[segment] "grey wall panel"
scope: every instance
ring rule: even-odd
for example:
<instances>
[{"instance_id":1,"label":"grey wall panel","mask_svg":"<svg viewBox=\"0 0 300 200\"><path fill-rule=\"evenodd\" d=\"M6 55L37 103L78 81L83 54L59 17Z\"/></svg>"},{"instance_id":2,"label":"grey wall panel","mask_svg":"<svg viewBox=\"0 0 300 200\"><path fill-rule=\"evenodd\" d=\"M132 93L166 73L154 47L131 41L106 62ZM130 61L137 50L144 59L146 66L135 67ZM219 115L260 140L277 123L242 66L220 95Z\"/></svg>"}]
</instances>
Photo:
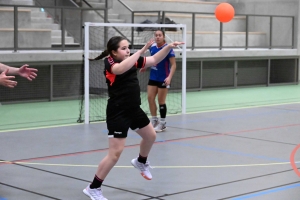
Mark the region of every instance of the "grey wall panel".
<instances>
[{"instance_id":1,"label":"grey wall panel","mask_svg":"<svg viewBox=\"0 0 300 200\"><path fill-rule=\"evenodd\" d=\"M255 85L267 84L268 66L268 60L247 60L245 61L238 61L238 67L237 84L238 86Z\"/></svg>"},{"instance_id":2,"label":"grey wall panel","mask_svg":"<svg viewBox=\"0 0 300 200\"><path fill-rule=\"evenodd\" d=\"M203 88L220 87L233 87L234 85L234 61L207 61L203 62L203 77L202 81L203 85Z\"/></svg>"},{"instance_id":3,"label":"grey wall panel","mask_svg":"<svg viewBox=\"0 0 300 200\"><path fill-rule=\"evenodd\" d=\"M272 59L271 62L270 79L270 83L287 83L296 82L296 75L295 77L296 69L295 64L296 60L294 59Z\"/></svg>"},{"instance_id":4,"label":"grey wall panel","mask_svg":"<svg viewBox=\"0 0 300 200\"><path fill-rule=\"evenodd\" d=\"M81 66L82 65L54 65L53 72L53 97L55 98L68 97L77 96L81 94L80 89Z\"/></svg>"},{"instance_id":5,"label":"grey wall panel","mask_svg":"<svg viewBox=\"0 0 300 200\"><path fill-rule=\"evenodd\" d=\"M0 103L17 101L32 100L49 99L50 93L50 84L49 86L50 78L50 67L48 66L35 66L33 67L38 69L38 75L35 80L31 81L19 76L14 76L17 78L13 79L18 82L18 85L14 88L13 89L0 86ZM14 67L18 67L20 66L16 66Z\"/></svg>"}]
</instances>

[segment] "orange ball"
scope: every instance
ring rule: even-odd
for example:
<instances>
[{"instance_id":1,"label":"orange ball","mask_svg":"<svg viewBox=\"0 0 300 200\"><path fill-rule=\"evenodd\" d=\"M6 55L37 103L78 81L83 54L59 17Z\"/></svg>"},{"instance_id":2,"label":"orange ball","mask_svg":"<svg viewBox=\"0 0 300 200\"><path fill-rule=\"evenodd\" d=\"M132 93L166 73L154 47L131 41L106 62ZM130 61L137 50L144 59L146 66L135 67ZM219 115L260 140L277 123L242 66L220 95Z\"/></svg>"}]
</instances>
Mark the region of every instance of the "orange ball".
<instances>
[{"instance_id":1,"label":"orange ball","mask_svg":"<svg viewBox=\"0 0 300 200\"><path fill-rule=\"evenodd\" d=\"M218 5L215 10L215 15L217 19L221 22L225 23L231 21L233 19L235 12L234 8L233 7L233 6L228 3L222 3Z\"/></svg>"}]
</instances>

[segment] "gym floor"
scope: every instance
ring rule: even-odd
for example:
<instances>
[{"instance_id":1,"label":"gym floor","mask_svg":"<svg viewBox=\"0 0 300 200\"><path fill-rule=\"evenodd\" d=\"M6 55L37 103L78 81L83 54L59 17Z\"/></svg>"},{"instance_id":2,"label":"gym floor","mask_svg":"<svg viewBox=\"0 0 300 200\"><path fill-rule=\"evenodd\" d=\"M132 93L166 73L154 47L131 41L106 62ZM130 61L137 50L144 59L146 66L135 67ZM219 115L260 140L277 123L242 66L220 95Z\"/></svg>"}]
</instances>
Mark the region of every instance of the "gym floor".
<instances>
[{"instance_id":1,"label":"gym floor","mask_svg":"<svg viewBox=\"0 0 300 200\"><path fill-rule=\"evenodd\" d=\"M295 93L295 98L284 96L281 102L257 100L265 103L248 106L233 107L224 109L208 109L183 115L176 115L168 116L167 121L168 130L157 134L157 139L149 157L153 179L149 181L145 180L136 169L131 166L130 160L138 155L140 138L135 132L130 131L127 139L126 146L119 161L105 180L102 187L105 197L111 200L148 200L152 199L167 200L218 200L225 199L240 200L244 199L263 200L298 200L300 195L300 149L297 153L300 137L300 102L291 102L299 99ZM57 127L50 127L15 130L4 130L0 132L0 200L13 200L17 199L30 200L58 199L69 200L90 199L81 192L93 179L98 163L107 153L108 141L105 121L86 125L80 124Z\"/></svg>"}]
</instances>

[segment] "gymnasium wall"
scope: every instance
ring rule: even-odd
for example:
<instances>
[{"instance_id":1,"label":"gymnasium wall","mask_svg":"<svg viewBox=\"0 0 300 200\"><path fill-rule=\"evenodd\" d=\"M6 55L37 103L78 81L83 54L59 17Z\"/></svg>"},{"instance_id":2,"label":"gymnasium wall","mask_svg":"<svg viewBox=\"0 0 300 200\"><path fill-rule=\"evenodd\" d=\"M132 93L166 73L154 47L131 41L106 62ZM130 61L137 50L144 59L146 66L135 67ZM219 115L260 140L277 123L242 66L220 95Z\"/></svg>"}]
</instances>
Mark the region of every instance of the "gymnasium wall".
<instances>
[{"instance_id":1,"label":"gymnasium wall","mask_svg":"<svg viewBox=\"0 0 300 200\"><path fill-rule=\"evenodd\" d=\"M298 32L298 22L299 0L227 0L225 1L233 5L237 14L244 14L267 15L278 15L295 16L295 24L296 26L294 32L296 35ZM291 30L292 20L288 18L284 19L285 18L276 18L276 16L273 20L273 45L277 45L291 43L291 35L292 29ZM270 19L267 17L250 17L249 20L249 31L259 31L268 33L268 40L269 38L269 29ZM218 2L225 2L220 0L207 0L205 1ZM295 45L298 45L298 43L295 39Z\"/></svg>"},{"instance_id":2,"label":"gymnasium wall","mask_svg":"<svg viewBox=\"0 0 300 200\"><path fill-rule=\"evenodd\" d=\"M300 0L227 0L225 1L233 5L237 14L245 14L268 15L280 15L295 16L295 28L294 32L295 36L295 49L298 49L298 54L300 57L300 51L299 53L300 45L300 40L298 39L300 36L300 22L299 18L300 4ZM274 23L278 26L274 31L275 42L274 44L278 43L282 43L286 40L290 40L290 36L288 36L288 33L291 33L291 30L286 30L286 26L292 22L281 19L279 20L275 18ZM269 33L268 26L267 28L269 22L268 19L258 18L254 20L250 20L249 29L252 30L263 30ZM204 0L210 2L225 2L222 0Z\"/></svg>"}]
</instances>

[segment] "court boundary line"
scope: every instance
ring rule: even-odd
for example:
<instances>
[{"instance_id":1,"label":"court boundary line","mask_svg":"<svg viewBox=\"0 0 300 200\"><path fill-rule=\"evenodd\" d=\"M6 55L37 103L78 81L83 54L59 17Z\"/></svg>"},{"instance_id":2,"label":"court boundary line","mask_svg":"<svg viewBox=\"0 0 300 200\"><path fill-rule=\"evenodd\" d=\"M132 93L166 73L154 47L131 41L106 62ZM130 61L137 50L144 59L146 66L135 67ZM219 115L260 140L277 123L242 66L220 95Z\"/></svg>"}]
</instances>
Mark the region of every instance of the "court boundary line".
<instances>
[{"instance_id":1,"label":"court boundary line","mask_svg":"<svg viewBox=\"0 0 300 200\"><path fill-rule=\"evenodd\" d=\"M56 200L61 200L58 198L54 197L40 193L35 192L33 191L18 187L11 185L1 182L0 181L0 185L2 185L12 188L20 190L26 192L39 196L45 197ZM0 200L6 200L5 198L1 198L0 196Z\"/></svg>"},{"instance_id":2,"label":"court boundary line","mask_svg":"<svg viewBox=\"0 0 300 200\"><path fill-rule=\"evenodd\" d=\"M288 169L290 170L285 170L257 176L250 177L242 179L236 180L231 181L203 187L177 192L165 195L157 196L156 197L148 195L142 194L140 195L147 197L151 199L155 198L156 199L160 199L161 197L172 196L179 194L181 194L195 191L200 190L206 189L214 187L222 186L223 185L230 184L253 179L260 178L267 176L279 174L289 172L294 170L292 169ZM54 172L47 170L29 166L20 164L13 164L15 165L28 168L37 170L57 175L62 176L73 179L80 180L78 181L91 182L80 178L78 178L71 176ZM131 191L120 188L114 187L109 185L103 184L103 186L110 188L116 189L124 191L131 192ZM140 193L132 192L135 194L139 194ZM1 181L0 183L1 185Z\"/></svg>"},{"instance_id":3,"label":"court boundary line","mask_svg":"<svg viewBox=\"0 0 300 200\"><path fill-rule=\"evenodd\" d=\"M258 178L262 178L267 176L274 175L281 173L284 173L292 171L292 169L290 170L286 170L278 172L275 172L267 174L256 176L254 176L247 178L231 181L223 183L215 184L216 185L211 185L203 187L192 189L179 192L169 194L165 195L157 196L157 198L164 197L168 196L167 197L176 195L186 193L192 192L196 191L210 188L217 187L229 184L237 183L239 182L246 181ZM221 200L220 198L219 200ZM227 198L228 200L228 197Z\"/></svg>"},{"instance_id":4,"label":"court boundary line","mask_svg":"<svg viewBox=\"0 0 300 200\"><path fill-rule=\"evenodd\" d=\"M72 176L67 175L56 172L51 171L34 167L20 164L13 164L19 166L19 167L23 167L40 171L47 173L53 174L59 176L60 176L85 182L90 183L90 180L86 180L81 178L79 178ZM156 197L142 193L140 193L133 191L121 188L120 188L105 184L103 184L101 185L109 188L123 191L134 194L142 196L146 198L156 198ZM12 187L17 189L24 190L24 189L11 186ZM4 185L5 183L0 182L0 186L2 184ZM59 200L61 199L56 199Z\"/></svg>"},{"instance_id":5,"label":"court boundary line","mask_svg":"<svg viewBox=\"0 0 300 200\"><path fill-rule=\"evenodd\" d=\"M238 110L254 108L267 107L284 105L293 104L300 104L300 101L295 101L297 102L291 102L274 104L256 105L252 106L252 105L234 108L217 109L200 111L193 112L189 112L184 114L181 113L177 114L169 114L168 116L188 115L193 114L205 113L214 112L220 112L225 111ZM71 126L80 125L85 125L82 123L71 123L73 124L58 125L44 126L28 128L13 129L5 130L0 130L0 133L12 132L19 131L34 130L39 129L54 128ZM89 124L106 123L106 121L105 121L100 121L96 122L92 122Z\"/></svg>"},{"instance_id":6,"label":"court boundary line","mask_svg":"<svg viewBox=\"0 0 300 200\"><path fill-rule=\"evenodd\" d=\"M297 187L299 187L300 181L296 181L298 182L289 183L277 186L275 186L268 188L263 189L254 191L252 192L245 193L240 195L237 195L220 199L217 200L224 200L228 199L235 200L241 200L255 197L264 195L266 195L261 193L263 193L271 190L275 190L277 188L281 188L293 185L297 185ZM288 189L292 189L290 188L285 188ZM274 192L278 192L276 191L271 191ZM271 193L270 191L269 193Z\"/></svg>"},{"instance_id":7,"label":"court boundary line","mask_svg":"<svg viewBox=\"0 0 300 200\"><path fill-rule=\"evenodd\" d=\"M219 133L215 133L202 135L193 136L189 137L172 139L168 140L163 140L155 141L154 143L155 145L164 144L169 142L173 142L180 141L189 140L197 138L219 137L224 136L230 136L235 135L241 133L253 131L257 131L258 129L255 129L251 130L244 130L236 132ZM56 155L47 156L43 156L39 157L22 159L11 161L12 162L21 162L37 160L41 160L55 158L59 157L72 156L76 155L89 153L96 152L101 152L106 151L109 149L107 148L103 148L101 149L87 150L85 151L68 153ZM270 127L260 128L259 130L267 130L277 128L281 128L295 126L300 126L300 124L288 124L290 125L280 126ZM124 148L134 148L139 146L141 144L137 143L139 144L134 144L125 146ZM10 164L8 163L0 163L0 166Z\"/></svg>"},{"instance_id":8,"label":"court boundary line","mask_svg":"<svg viewBox=\"0 0 300 200\"><path fill-rule=\"evenodd\" d=\"M275 163L266 163L250 164L246 164L226 165L216 165L190 166L150 166L154 169L174 169L193 168L222 168L241 167L254 167L265 166L284 165L288 165L291 163L289 162L277 162ZM99 166L97 165L92 165L72 164L68 164L48 163L42 163L22 162L4 161L0 161L0 163L12 164L29 165L48 166L70 167L89 167L94 168ZM128 165L129 166L124 166L118 165L120 166L114 166L114 168L133 168L135 167ZM296 164L300 163L300 161L295 161Z\"/></svg>"},{"instance_id":9,"label":"court boundary line","mask_svg":"<svg viewBox=\"0 0 300 200\"><path fill-rule=\"evenodd\" d=\"M300 147L300 144L298 144L293 150L290 156L290 163L295 173L300 177L300 172L296 165L296 163L299 163L295 161L295 156L297 152Z\"/></svg>"},{"instance_id":10,"label":"court boundary line","mask_svg":"<svg viewBox=\"0 0 300 200\"><path fill-rule=\"evenodd\" d=\"M220 135L218 134L214 134L212 135L208 135L204 136L204 137L208 137ZM229 133L225 134L227 133L223 134L221 132L220 136L225 136ZM163 143L167 141L159 141L156 143L160 144L158 143ZM162 197L164 196L160 196L156 197L149 197L152 198L157 198ZM233 132L230 134L236 134L240 132L238 132ZM182 191L184 192L179 192L181 193L190 192L188 191ZM273 127L267 127L268 129L273 128L275 128ZM26 166L22 165L25 167L29 167L30 166ZM188 138L182 138L183 140ZM172 194L170 195L175 195L176 193ZM203 137L203 136L196 136L199 137ZM245 130L248 131L252 131L250 130ZM286 171L281 171L284 172L288 172ZM252 177L255 178L259 178L257 177ZM293 170L289 170L287 171L291 171ZM278 128L278 127L274 127L276 128ZM238 180L241 181L243 180ZM105 186L108 187L110 186ZM117 188L120 189L122 188ZM202 189L204 188L199 188ZM194 189L197 190L199 189ZM41 170L40 168L39 170Z\"/></svg>"}]
</instances>

